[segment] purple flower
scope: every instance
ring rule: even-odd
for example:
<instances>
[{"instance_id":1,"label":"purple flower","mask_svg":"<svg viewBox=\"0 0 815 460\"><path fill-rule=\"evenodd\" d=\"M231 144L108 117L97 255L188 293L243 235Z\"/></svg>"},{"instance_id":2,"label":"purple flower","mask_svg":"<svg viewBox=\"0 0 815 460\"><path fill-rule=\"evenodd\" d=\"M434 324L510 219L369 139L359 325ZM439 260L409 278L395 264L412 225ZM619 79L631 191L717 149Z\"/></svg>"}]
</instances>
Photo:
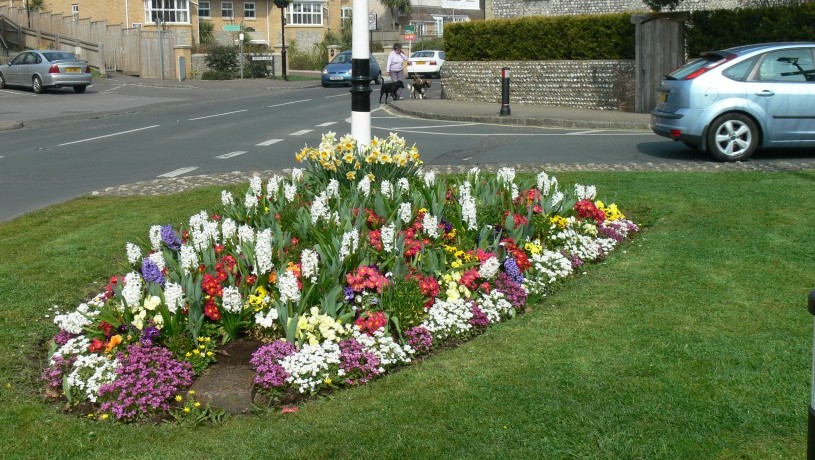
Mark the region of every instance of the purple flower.
<instances>
[{"instance_id":1,"label":"purple flower","mask_svg":"<svg viewBox=\"0 0 815 460\"><path fill-rule=\"evenodd\" d=\"M42 378L46 383L48 387L56 389L61 389L63 385L63 379L66 374L70 373L73 365L76 360L76 356L71 356L67 359L60 355L55 355L53 358L53 364L43 370Z\"/></svg>"},{"instance_id":2,"label":"purple flower","mask_svg":"<svg viewBox=\"0 0 815 460\"><path fill-rule=\"evenodd\" d=\"M520 284L524 281L523 277L516 261L513 257L507 257L504 262L504 272L512 279L517 283Z\"/></svg>"},{"instance_id":3,"label":"purple flower","mask_svg":"<svg viewBox=\"0 0 815 460\"><path fill-rule=\"evenodd\" d=\"M364 345L352 338L341 341L339 345L340 349L340 363L339 367L345 372L346 383L350 385L355 385L365 383L376 377L380 373L378 357L372 352L366 349Z\"/></svg>"},{"instance_id":4,"label":"purple flower","mask_svg":"<svg viewBox=\"0 0 815 460\"><path fill-rule=\"evenodd\" d=\"M279 362L284 358L296 352L294 345L285 341L276 341L259 348L253 353L250 362L257 373L254 382L262 388L267 389L284 386L287 382L289 375Z\"/></svg>"},{"instance_id":5,"label":"purple flower","mask_svg":"<svg viewBox=\"0 0 815 460\"><path fill-rule=\"evenodd\" d=\"M485 313L475 304L472 304L471 311L472 315L473 315L469 322L471 325L477 328L486 328L489 324L489 319Z\"/></svg>"},{"instance_id":6,"label":"purple flower","mask_svg":"<svg viewBox=\"0 0 815 460\"><path fill-rule=\"evenodd\" d=\"M148 282L156 283L162 286L165 284L165 279L161 271L155 263L149 258L144 258L142 261L142 266L141 270L143 278Z\"/></svg>"},{"instance_id":7,"label":"purple flower","mask_svg":"<svg viewBox=\"0 0 815 460\"><path fill-rule=\"evenodd\" d=\"M70 333L64 330L60 329L57 335L53 337L53 340L56 345L62 346L66 344L70 339L76 337L76 335Z\"/></svg>"},{"instance_id":8,"label":"purple flower","mask_svg":"<svg viewBox=\"0 0 815 460\"><path fill-rule=\"evenodd\" d=\"M354 290L350 287L345 287L343 288L345 301L349 302L354 300L355 295Z\"/></svg>"},{"instance_id":9,"label":"purple flower","mask_svg":"<svg viewBox=\"0 0 815 460\"><path fill-rule=\"evenodd\" d=\"M516 310L520 310L525 306L527 299L527 293L523 288L520 283L516 282L513 278L506 273L501 272L497 278L495 283L495 287L497 290L505 295L507 301L511 303Z\"/></svg>"},{"instance_id":10,"label":"purple flower","mask_svg":"<svg viewBox=\"0 0 815 460\"><path fill-rule=\"evenodd\" d=\"M407 330L404 334L407 340L407 344L413 348L418 354L428 353L432 347L432 334L425 328L421 326L417 326Z\"/></svg>"},{"instance_id":11,"label":"purple flower","mask_svg":"<svg viewBox=\"0 0 815 460\"><path fill-rule=\"evenodd\" d=\"M167 247L173 250L179 250L181 246L181 242L176 234L173 229L172 225L166 225L161 227L161 238L163 242L167 245Z\"/></svg>"}]
</instances>

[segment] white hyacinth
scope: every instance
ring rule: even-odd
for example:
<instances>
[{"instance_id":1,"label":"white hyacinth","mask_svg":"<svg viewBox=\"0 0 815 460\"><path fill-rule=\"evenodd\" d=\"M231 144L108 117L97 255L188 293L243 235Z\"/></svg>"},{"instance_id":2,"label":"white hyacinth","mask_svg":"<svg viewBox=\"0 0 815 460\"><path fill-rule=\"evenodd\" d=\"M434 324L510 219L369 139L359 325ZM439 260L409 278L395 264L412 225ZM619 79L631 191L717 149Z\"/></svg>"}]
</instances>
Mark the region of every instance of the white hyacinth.
<instances>
[{"instance_id":1,"label":"white hyacinth","mask_svg":"<svg viewBox=\"0 0 815 460\"><path fill-rule=\"evenodd\" d=\"M155 264L159 271L163 272L166 266L165 260L162 252L154 252L149 255L148 258L150 260Z\"/></svg>"},{"instance_id":2,"label":"white hyacinth","mask_svg":"<svg viewBox=\"0 0 815 460\"><path fill-rule=\"evenodd\" d=\"M241 312L243 308L243 300L239 290L237 287L231 286L229 287L224 287L222 291L222 307L228 312L236 314Z\"/></svg>"},{"instance_id":3,"label":"white hyacinth","mask_svg":"<svg viewBox=\"0 0 815 460\"><path fill-rule=\"evenodd\" d=\"M510 184L514 182L515 176L515 172L514 168L508 167L503 167L498 170L497 175L499 182L506 184Z\"/></svg>"},{"instance_id":4,"label":"white hyacinth","mask_svg":"<svg viewBox=\"0 0 815 460\"><path fill-rule=\"evenodd\" d=\"M310 209L311 221L314 226L322 219L327 220L331 217L331 211L328 205L328 195L326 191L323 191L315 198Z\"/></svg>"},{"instance_id":5,"label":"white hyacinth","mask_svg":"<svg viewBox=\"0 0 815 460\"><path fill-rule=\"evenodd\" d=\"M122 288L122 296L128 307L133 308L139 306L141 303L143 293L142 290L143 285L141 275L134 271L125 275L124 285Z\"/></svg>"},{"instance_id":6,"label":"white hyacinth","mask_svg":"<svg viewBox=\"0 0 815 460\"><path fill-rule=\"evenodd\" d=\"M555 178L553 177L550 179L547 173L541 171L537 176L537 187L541 192L542 196L548 196L550 192L552 185L557 183Z\"/></svg>"},{"instance_id":7,"label":"white hyacinth","mask_svg":"<svg viewBox=\"0 0 815 460\"><path fill-rule=\"evenodd\" d=\"M292 168L291 178L293 182L299 182L303 177L303 175L304 169Z\"/></svg>"},{"instance_id":8,"label":"white hyacinth","mask_svg":"<svg viewBox=\"0 0 815 460\"><path fill-rule=\"evenodd\" d=\"M552 205L555 207L562 203L564 198L564 194L561 191L557 190L552 194Z\"/></svg>"},{"instance_id":9,"label":"white hyacinth","mask_svg":"<svg viewBox=\"0 0 815 460\"><path fill-rule=\"evenodd\" d=\"M357 251L359 242L359 234L355 227L354 229L344 233L343 235L340 253L340 259L344 259Z\"/></svg>"},{"instance_id":10,"label":"white hyacinth","mask_svg":"<svg viewBox=\"0 0 815 460\"><path fill-rule=\"evenodd\" d=\"M238 233L237 231L239 242L241 244L253 244L255 240L255 232L253 228L243 223L238 229Z\"/></svg>"},{"instance_id":11,"label":"white hyacinth","mask_svg":"<svg viewBox=\"0 0 815 460\"><path fill-rule=\"evenodd\" d=\"M197 253L193 247L189 245L182 245L180 251L181 268L183 269L185 274L189 274L190 272L196 270L199 264L199 261Z\"/></svg>"},{"instance_id":12,"label":"white hyacinth","mask_svg":"<svg viewBox=\"0 0 815 460\"><path fill-rule=\"evenodd\" d=\"M464 182L461 187L460 193L461 209L463 221L467 224L467 230L477 230L477 211L476 202L471 193L471 186L469 182Z\"/></svg>"},{"instance_id":13,"label":"white hyacinth","mask_svg":"<svg viewBox=\"0 0 815 460\"><path fill-rule=\"evenodd\" d=\"M438 218L428 212L424 214L422 223L425 231L429 237L434 238L439 238Z\"/></svg>"},{"instance_id":14,"label":"white hyacinth","mask_svg":"<svg viewBox=\"0 0 815 460\"><path fill-rule=\"evenodd\" d=\"M252 193L256 196L262 196L262 180L259 175L254 175L250 180L250 186Z\"/></svg>"},{"instance_id":15,"label":"white hyacinth","mask_svg":"<svg viewBox=\"0 0 815 460\"><path fill-rule=\"evenodd\" d=\"M221 193L221 202L223 206L233 206L234 204L234 198L231 192L224 190Z\"/></svg>"},{"instance_id":16,"label":"white hyacinth","mask_svg":"<svg viewBox=\"0 0 815 460\"><path fill-rule=\"evenodd\" d=\"M382 180L380 186L380 190L383 196L384 196L389 199L392 199L393 195L393 187L390 181L386 180Z\"/></svg>"},{"instance_id":17,"label":"white hyacinth","mask_svg":"<svg viewBox=\"0 0 815 460\"><path fill-rule=\"evenodd\" d=\"M277 197L282 179L283 178L277 175L274 175L268 180L267 185L267 197L271 198L274 202L277 198Z\"/></svg>"},{"instance_id":18,"label":"white hyacinth","mask_svg":"<svg viewBox=\"0 0 815 460\"><path fill-rule=\"evenodd\" d=\"M408 201L400 204L398 208L398 216L405 224L409 223L412 219L412 214L411 205Z\"/></svg>"},{"instance_id":19,"label":"white hyacinth","mask_svg":"<svg viewBox=\"0 0 815 460\"><path fill-rule=\"evenodd\" d=\"M577 200L594 200L596 196L596 186L592 185L585 186L580 184L575 184L575 193Z\"/></svg>"},{"instance_id":20,"label":"white hyacinth","mask_svg":"<svg viewBox=\"0 0 815 460\"><path fill-rule=\"evenodd\" d=\"M362 178L357 185L357 189L362 192L365 197L369 196L371 188L371 183L370 179L366 176L363 176Z\"/></svg>"},{"instance_id":21,"label":"white hyacinth","mask_svg":"<svg viewBox=\"0 0 815 460\"><path fill-rule=\"evenodd\" d=\"M225 242L232 239L235 235L237 230L237 225L235 221L229 217L225 217L221 222L221 230L223 241Z\"/></svg>"},{"instance_id":22,"label":"white hyacinth","mask_svg":"<svg viewBox=\"0 0 815 460\"><path fill-rule=\"evenodd\" d=\"M423 178L425 185L429 188L433 187L435 183L435 171L431 170L432 171L425 172Z\"/></svg>"},{"instance_id":23,"label":"white hyacinth","mask_svg":"<svg viewBox=\"0 0 815 460\"><path fill-rule=\"evenodd\" d=\"M128 242L126 245L126 251L128 260L130 264L136 264L140 260L142 255L140 247L138 245Z\"/></svg>"},{"instance_id":24,"label":"white hyacinth","mask_svg":"<svg viewBox=\"0 0 815 460\"><path fill-rule=\"evenodd\" d=\"M271 230L267 228L257 233L255 248L255 265L253 273L256 275L263 275L270 272L273 267L272 256L273 256Z\"/></svg>"},{"instance_id":25,"label":"white hyacinth","mask_svg":"<svg viewBox=\"0 0 815 460\"><path fill-rule=\"evenodd\" d=\"M297 188L296 184L285 184L284 187L284 195L287 201L291 203L292 202L293 202L297 192Z\"/></svg>"},{"instance_id":26,"label":"white hyacinth","mask_svg":"<svg viewBox=\"0 0 815 460\"><path fill-rule=\"evenodd\" d=\"M511 192L511 197L514 202L519 196L519 189L517 185L518 184L512 183Z\"/></svg>"},{"instance_id":27,"label":"white hyacinth","mask_svg":"<svg viewBox=\"0 0 815 460\"><path fill-rule=\"evenodd\" d=\"M257 208L258 204L258 196L252 193L253 192L248 192L245 194L244 201L244 207L248 210Z\"/></svg>"},{"instance_id":28,"label":"white hyacinth","mask_svg":"<svg viewBox=\"0 0 815 460\"><path fill-rule=\"evenodd\" d=\"M152 225L149 230L149 238L151 245L152 250L156 251L160 250L162 241L161 232L161 225Z\"/></svg>"},{"instance_id":29,"label":"white hyacinth","mask_svg":"<svg viewBox=\"0 0 815 460\"><path fill-rule=\"evenodd\" d=\"M332 178L326 188L326 193L329 198L336 197L340 196L339 195L339 186L340 184L338 180Z\"/></svg>"},{"instance_id":30,"label":"white hyacinth","mask_svg":"<svg viewBox=\"0 0 815 460\"><path fill-rule=\"evenodd\" d=\"M403 177L397 180L397 189L400 195L409 193L410 189L409 183L408 179Z\"/></svg>"},{"instance_id":31,"label":"white hyacinth","mask_svg":"<svg viewBox=\"0 0 815 460\"><path fill-rule=\"evenodd\" d=\"M299 290L296 275L292 272L286 269L278 278L277 284L280 296L280 302L283 303L290 302L295 303L299 302L301 295Z\"/></svg>"},{"instance_id":32,"label":"white hyacinth","mask_svg":"<svg viewBox=\"0 0 815 460\"><path fill-rule=\"evenodd\" d=\"M181 306L182 307L185 303L184 293L182 286L173 282L169 281L165 284L164 291L164 299L170 313L175 314Z\"/></svg>"},{"instance_id":33,"label":"white hyacinth","mask_svg":"<svg viewBox=\"0 0 815 460\"><path fill-rule=\"evenodd\" d=\"M308 279L312 282L316 282L319 271L319 256L315 250L305 249L301 255L301 276L306 279Z\"/></svg>"},{"instance_id":34,"label":"white hyacinth","mask_svg":"<svg viewBox=\"0 0 815 460\"><path fill-rule=\"evenodd\" d=\"M477 180L479 176L480 172L480 168L477 166L475 166L469 170L467 176L468 174L468 178L470 178L474 180Z\"/></svg>"},{"instance_id":35,"label":"white hyacinth","mask_svg":"<svg viewBox=\"0 0 815 460\"><path fill-rule=\"evenodd\" d=\"M381 238L383 245L383 249L387 252L392 252L394 249L395 233L395 225L392 223L388 225L381 228Z\"/></svg>"}]
</instances>

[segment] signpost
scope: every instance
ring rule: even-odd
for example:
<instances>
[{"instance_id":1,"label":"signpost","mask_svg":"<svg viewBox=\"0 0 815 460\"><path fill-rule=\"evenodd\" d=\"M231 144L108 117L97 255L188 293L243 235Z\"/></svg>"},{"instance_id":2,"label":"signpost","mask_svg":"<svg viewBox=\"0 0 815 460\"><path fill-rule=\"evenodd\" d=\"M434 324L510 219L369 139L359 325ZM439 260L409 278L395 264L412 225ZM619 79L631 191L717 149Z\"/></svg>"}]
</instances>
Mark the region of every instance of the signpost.
<instances>
[{"instance_id":1,"label":"signpost","mask_svg":"<svg viewBox=\"0 0 815 460\"><path fill-rule=\"evenodd\" d=\"M235 32L240 32L243 26L239 25L224 25L223 28L224 31Z\"/></svg>"},{"instance_id":2,"label":"signpost","mask_svg":"<svg viewBox=\"0 0 815 460\"><path fill-rule=\"evenodd\" d=\"M415 25L411 24L405 26L405 31L404 38L407 43L408 41L408 55L412 54L411 53L411 46L415 38Z\"/></svg>"}]
</instances>

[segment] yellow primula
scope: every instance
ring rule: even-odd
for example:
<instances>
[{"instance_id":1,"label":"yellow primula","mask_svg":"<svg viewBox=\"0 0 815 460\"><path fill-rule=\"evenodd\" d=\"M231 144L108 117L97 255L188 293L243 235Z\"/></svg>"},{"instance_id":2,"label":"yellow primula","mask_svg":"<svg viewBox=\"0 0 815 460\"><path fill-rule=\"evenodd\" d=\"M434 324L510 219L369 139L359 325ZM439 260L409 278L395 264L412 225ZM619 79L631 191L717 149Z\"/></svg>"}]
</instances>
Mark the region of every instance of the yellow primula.
<instances>
[{"instance_id":1,"label":"yellow primula","mask_svg":"<svg viewBox=\"0 0 815 460\"><path fill-rule=\"evenodd\" d=\"M541 245L530 242L529 242L524 245L525 250L526 250L532 254L539 254L541 253L543 248Z\"/></svg>"},{"instance_id":2,"label":"yellow primula","mask_svg":"<svg viewBox=\"0 0 815 460\"><path fill-rule=\"evenodd\" d=\"M550 218L550 223L555 226L561 229L567 228L566 227L568 222L567 219L562 216L558 215L554 216Z\"/></svg>"}]
</instances>

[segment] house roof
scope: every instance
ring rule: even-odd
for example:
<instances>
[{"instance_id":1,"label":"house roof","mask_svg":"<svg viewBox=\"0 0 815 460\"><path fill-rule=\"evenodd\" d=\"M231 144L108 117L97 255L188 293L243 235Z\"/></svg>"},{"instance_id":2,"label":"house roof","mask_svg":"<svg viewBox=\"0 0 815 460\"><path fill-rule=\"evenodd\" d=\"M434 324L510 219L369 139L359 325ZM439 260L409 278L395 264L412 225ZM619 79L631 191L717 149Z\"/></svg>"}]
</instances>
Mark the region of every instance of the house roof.
<instances>
[{"instance_id":1,"label":"house roof","mask_svg":"<svg viewBox=\"0 0 815 460\"><path fill-rule=\"evenodd\" d=\"M484 19L485 15L483 10L470 10L423 6L414 6L411 10L410 18L411 22L433 22L436 16L452 16L461 17L465 16L472 20L479 20Z\"/></svg>"}]
</instances>

